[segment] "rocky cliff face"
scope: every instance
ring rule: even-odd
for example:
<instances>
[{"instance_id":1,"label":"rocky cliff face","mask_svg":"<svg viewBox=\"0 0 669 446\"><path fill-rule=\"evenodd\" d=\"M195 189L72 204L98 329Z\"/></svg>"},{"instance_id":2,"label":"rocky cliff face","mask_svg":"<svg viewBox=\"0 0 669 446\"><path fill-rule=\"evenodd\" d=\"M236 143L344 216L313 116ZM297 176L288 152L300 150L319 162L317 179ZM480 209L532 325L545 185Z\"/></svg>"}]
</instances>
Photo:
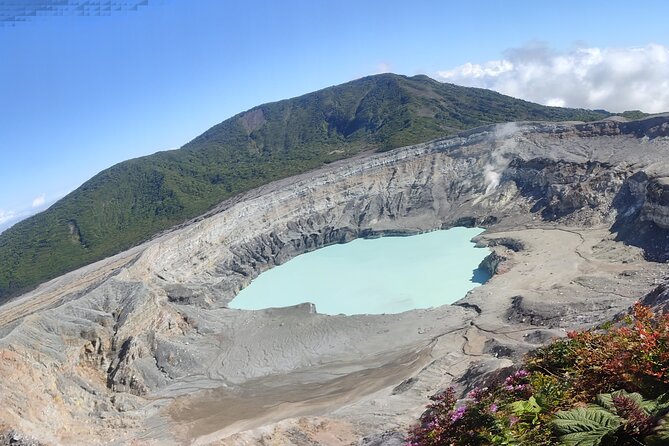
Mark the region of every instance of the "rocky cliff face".
<instances>
[{"instance_id":1,"label":"rocky cliff face","mask_svg":"<svg viewBox=\"0 0 669 446\"><path fill-rule=\"evenodd\" d=\"M662 229L669 229L669 178L660 178L646 184L646 194L642 209L641 218L652 222Z\"/></svg>"},{"instance_id":2,"label":"rocky cliff face","mask_svg":"<svg viewBox=\"0 0 669 446\"><path fill-rule=\"evenodd\" d=\"M290 444L339 444L322 433L339 430L367 445L408 424L422 408L426 394L470 371L471 376L508 364L524 351L565 330L606 319L651 289L666 273L664 265L648 262L669 259L669 162L669 117L634 122L566 123L526 123L488 127L439 141L340 162L319 171L270 184L223 204L203 218L122 254L61 277L0 308L0 421L48 443L124 442L132 438L150 444L226 441L232 444L255 444L270 431ZM362 237L412 234L456 225L483 225L489 230L478 241L495 251L488 261L498 275L455 305L391 315L323 316L311 305L254 312L227 309L227 303L258 274L301 253Z\"/></svg>"}]
</instances>

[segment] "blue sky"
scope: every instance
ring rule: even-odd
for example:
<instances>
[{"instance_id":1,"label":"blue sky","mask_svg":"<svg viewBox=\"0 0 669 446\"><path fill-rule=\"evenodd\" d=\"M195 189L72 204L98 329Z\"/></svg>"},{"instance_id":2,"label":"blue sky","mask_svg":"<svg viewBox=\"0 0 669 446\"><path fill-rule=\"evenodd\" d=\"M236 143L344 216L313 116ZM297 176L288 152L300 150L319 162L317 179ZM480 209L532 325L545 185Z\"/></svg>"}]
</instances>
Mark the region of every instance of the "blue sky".
<instances>
[{"instance_id":1,"label":"blue sky","mask_svg":"<svg viewBox=\"0 0 669 446\"><path fill-rule=\"evenodd\" d=\"M0 229L20 217L43 208L101 170L126 159L181 146L211 126L254 105L294 96L385 70L408 75L422 73L444 81L488 87L539 102L598 108L640 108L652 111L669 110L658 84L669 78L667 2L577 1L546 2L534 1L296 1L149 0L147 5L102 16L79 16L75 7L84 0L60 1L65 5L58 16L45 12L18 22L8 18L11 1L0 0ZM48 1L24 0L27 9ZM111 0L113 4L140 3L132 0ZM110 4L110 0L87 0L92 4ZM619 92L632 83L636 88L626 93Z\"/></svg>"}]
</instances>

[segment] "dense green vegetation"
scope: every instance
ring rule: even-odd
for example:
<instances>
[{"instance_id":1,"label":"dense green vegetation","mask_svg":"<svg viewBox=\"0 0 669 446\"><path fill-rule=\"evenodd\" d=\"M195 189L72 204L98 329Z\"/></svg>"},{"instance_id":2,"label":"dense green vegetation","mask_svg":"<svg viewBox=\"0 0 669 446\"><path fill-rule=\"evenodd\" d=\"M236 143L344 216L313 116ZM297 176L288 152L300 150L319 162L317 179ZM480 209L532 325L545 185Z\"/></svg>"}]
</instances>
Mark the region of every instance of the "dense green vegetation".
<instances>
[{"instance_id":1,"label":"dense green vegetation","mask_svg":"<svg viewBox=\"0 0 669 446\"><path fill-rule=\"evenodd\" d=\"M271 181L306 171L365 150L387 150L440 137L490 123L523 120L593 120L608 116L606 112L541 106L486 90L462 87L437 82L425 76L408 77L386 74L368 77L291 99L259 106L216 125L178 150L165 152L123 162L101 172L44 212L19 223L0 235L0 301L29 289L44 281L142 242L156 233L201 214L226 198Z\"/></svg>"},{"instance_id":2,"label":"dense green vegetation","mask_svg":"<svg viewBox=\"0 0 669 446\"><path fill-rule=\"evenodd\" d=\"M558 340L537 350L527 358L522 368L506 378L470 392L468 400L458 404L453 387L433 397L433 403L409 435L407 446L463 446L498 445L535 446L656 446L669 444L669 314L657 314L637 303L632 313L619 326L608 324L597 329L570 333L567 339Z\"/></svg>"}]
</instances>

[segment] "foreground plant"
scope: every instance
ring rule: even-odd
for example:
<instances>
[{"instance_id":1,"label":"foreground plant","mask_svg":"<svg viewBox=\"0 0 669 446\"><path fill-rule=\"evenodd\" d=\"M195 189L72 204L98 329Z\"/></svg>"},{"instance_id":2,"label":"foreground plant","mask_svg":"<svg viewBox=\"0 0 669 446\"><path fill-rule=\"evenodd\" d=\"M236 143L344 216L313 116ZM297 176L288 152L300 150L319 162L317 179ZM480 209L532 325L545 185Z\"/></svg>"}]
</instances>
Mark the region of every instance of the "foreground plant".
<instances>
[{"instance_id":1,"label":"foreground plant","mask_svg":"<svg viewBox=\"0 0 669 446\"><path fill-rule=\"evenodd\" d=\"M458 406L453 388L435 397L417 426L409 433L407 446L468 446L491 445L527 446L669 445L669 315L657 315L643 305L635 304L632 313L617 326L609 324L598 329L570 333L567 339L558 340L536 351L526 359L524 366L505 380L486 388L476 389Z\"/></svg>"},{"instance_id":2,"label":"foreground plant","mask_svg":"<svg viewBox=\"0 0 669 446\"><path fill-rule=\"evenodd\" d=\"M493 414L496 408L490 407L489 414L474 407L480 402L455 407L457 400L454 389L450 387L446 391L431 397L433 402L428 406L428 410L421 418L421 424L411 432L411 439L407 444L411 446L470 445L486 445L487 435L481 435L495 429Z\"/></svg>"},{"instance_id":3,"label":"foreground plant","mask_svg":"<svg viewBox=\"0 0 669 446\"><path fill-rule=\"evenodd\" d=\"M597 396L595 404L556 413L552 423L562 445L569 446L630 445L669 445L669 394L665 394L655 400L645 400L639 393L628 393L622 390L608 394L601 394Z\"/></svg>"},{"instance_id":4,"label":"foreground plant","mask_svg":"<svg viewBox=\"0 0 669 446\"><path fill-rule=\"evenodd\" d=\"M528 371L521 369L493 388L477 388L468 394L468 399L458 406L454 388L449 388L444 392L430 398L435 402L428 406L428 410L422 415L420 424L412 430L407 446L473 446L493 444L508 445L537 445L549 444L550 430L547 421L548 412L540 404L535 396Z\"/></svg>"},{"instance_id":5,"label":"foreground plant","mask_svg":"<svg viewBox=\"0 0 669 446\"><path fill-rule=\"evenodd\" d=\"M655 314L648 308L636 302L631 314L624 319L621 326L608 326L600 330L590 330L568 333L568 339L558 340L548 346L538 349L527 361L530 369L557 376L570 383L570 398L576 401L590 401L598 394L623 389L632 392L640 392L645 395L654 398L669 390L669 314Z\"/></svg>"}]
</instances>

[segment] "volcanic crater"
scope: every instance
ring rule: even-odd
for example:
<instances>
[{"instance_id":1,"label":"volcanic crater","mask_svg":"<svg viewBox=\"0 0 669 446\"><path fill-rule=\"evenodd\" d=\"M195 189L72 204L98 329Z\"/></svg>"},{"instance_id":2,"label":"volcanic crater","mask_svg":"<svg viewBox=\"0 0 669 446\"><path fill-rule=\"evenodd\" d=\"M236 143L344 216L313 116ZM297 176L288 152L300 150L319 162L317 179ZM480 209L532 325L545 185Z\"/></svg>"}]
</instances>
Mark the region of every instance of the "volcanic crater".
<instances>
[{"instance_id":1,"label":"volcanic crater","mask_svg":"<svg viewBox=\"0 0 669 446\"><path fill-rule=\"evenodd\" d=\"M21 433L47 444L188 444L385 445L402 444L403 432L423 411L427 396L455 382L465 391L489 372L510 365L529 350L569 330L603 322L666 282L669 238L669 116L656 116L639 121L611 120L589 123L525 122L487 126L444 139L382 153L367 152L311 172L265 185L226 202L199 218L132 249L60 277L0 307L0 421ZM310 304L256 311L233 310L226 307L239 290L264 271L305 252L362 237L409 235L457 226L480 226L487 230L475 240L492 251L483 264L494 276L452 305L395 314L340 316L322 315Z\"/></svg>"}]
</instances>

